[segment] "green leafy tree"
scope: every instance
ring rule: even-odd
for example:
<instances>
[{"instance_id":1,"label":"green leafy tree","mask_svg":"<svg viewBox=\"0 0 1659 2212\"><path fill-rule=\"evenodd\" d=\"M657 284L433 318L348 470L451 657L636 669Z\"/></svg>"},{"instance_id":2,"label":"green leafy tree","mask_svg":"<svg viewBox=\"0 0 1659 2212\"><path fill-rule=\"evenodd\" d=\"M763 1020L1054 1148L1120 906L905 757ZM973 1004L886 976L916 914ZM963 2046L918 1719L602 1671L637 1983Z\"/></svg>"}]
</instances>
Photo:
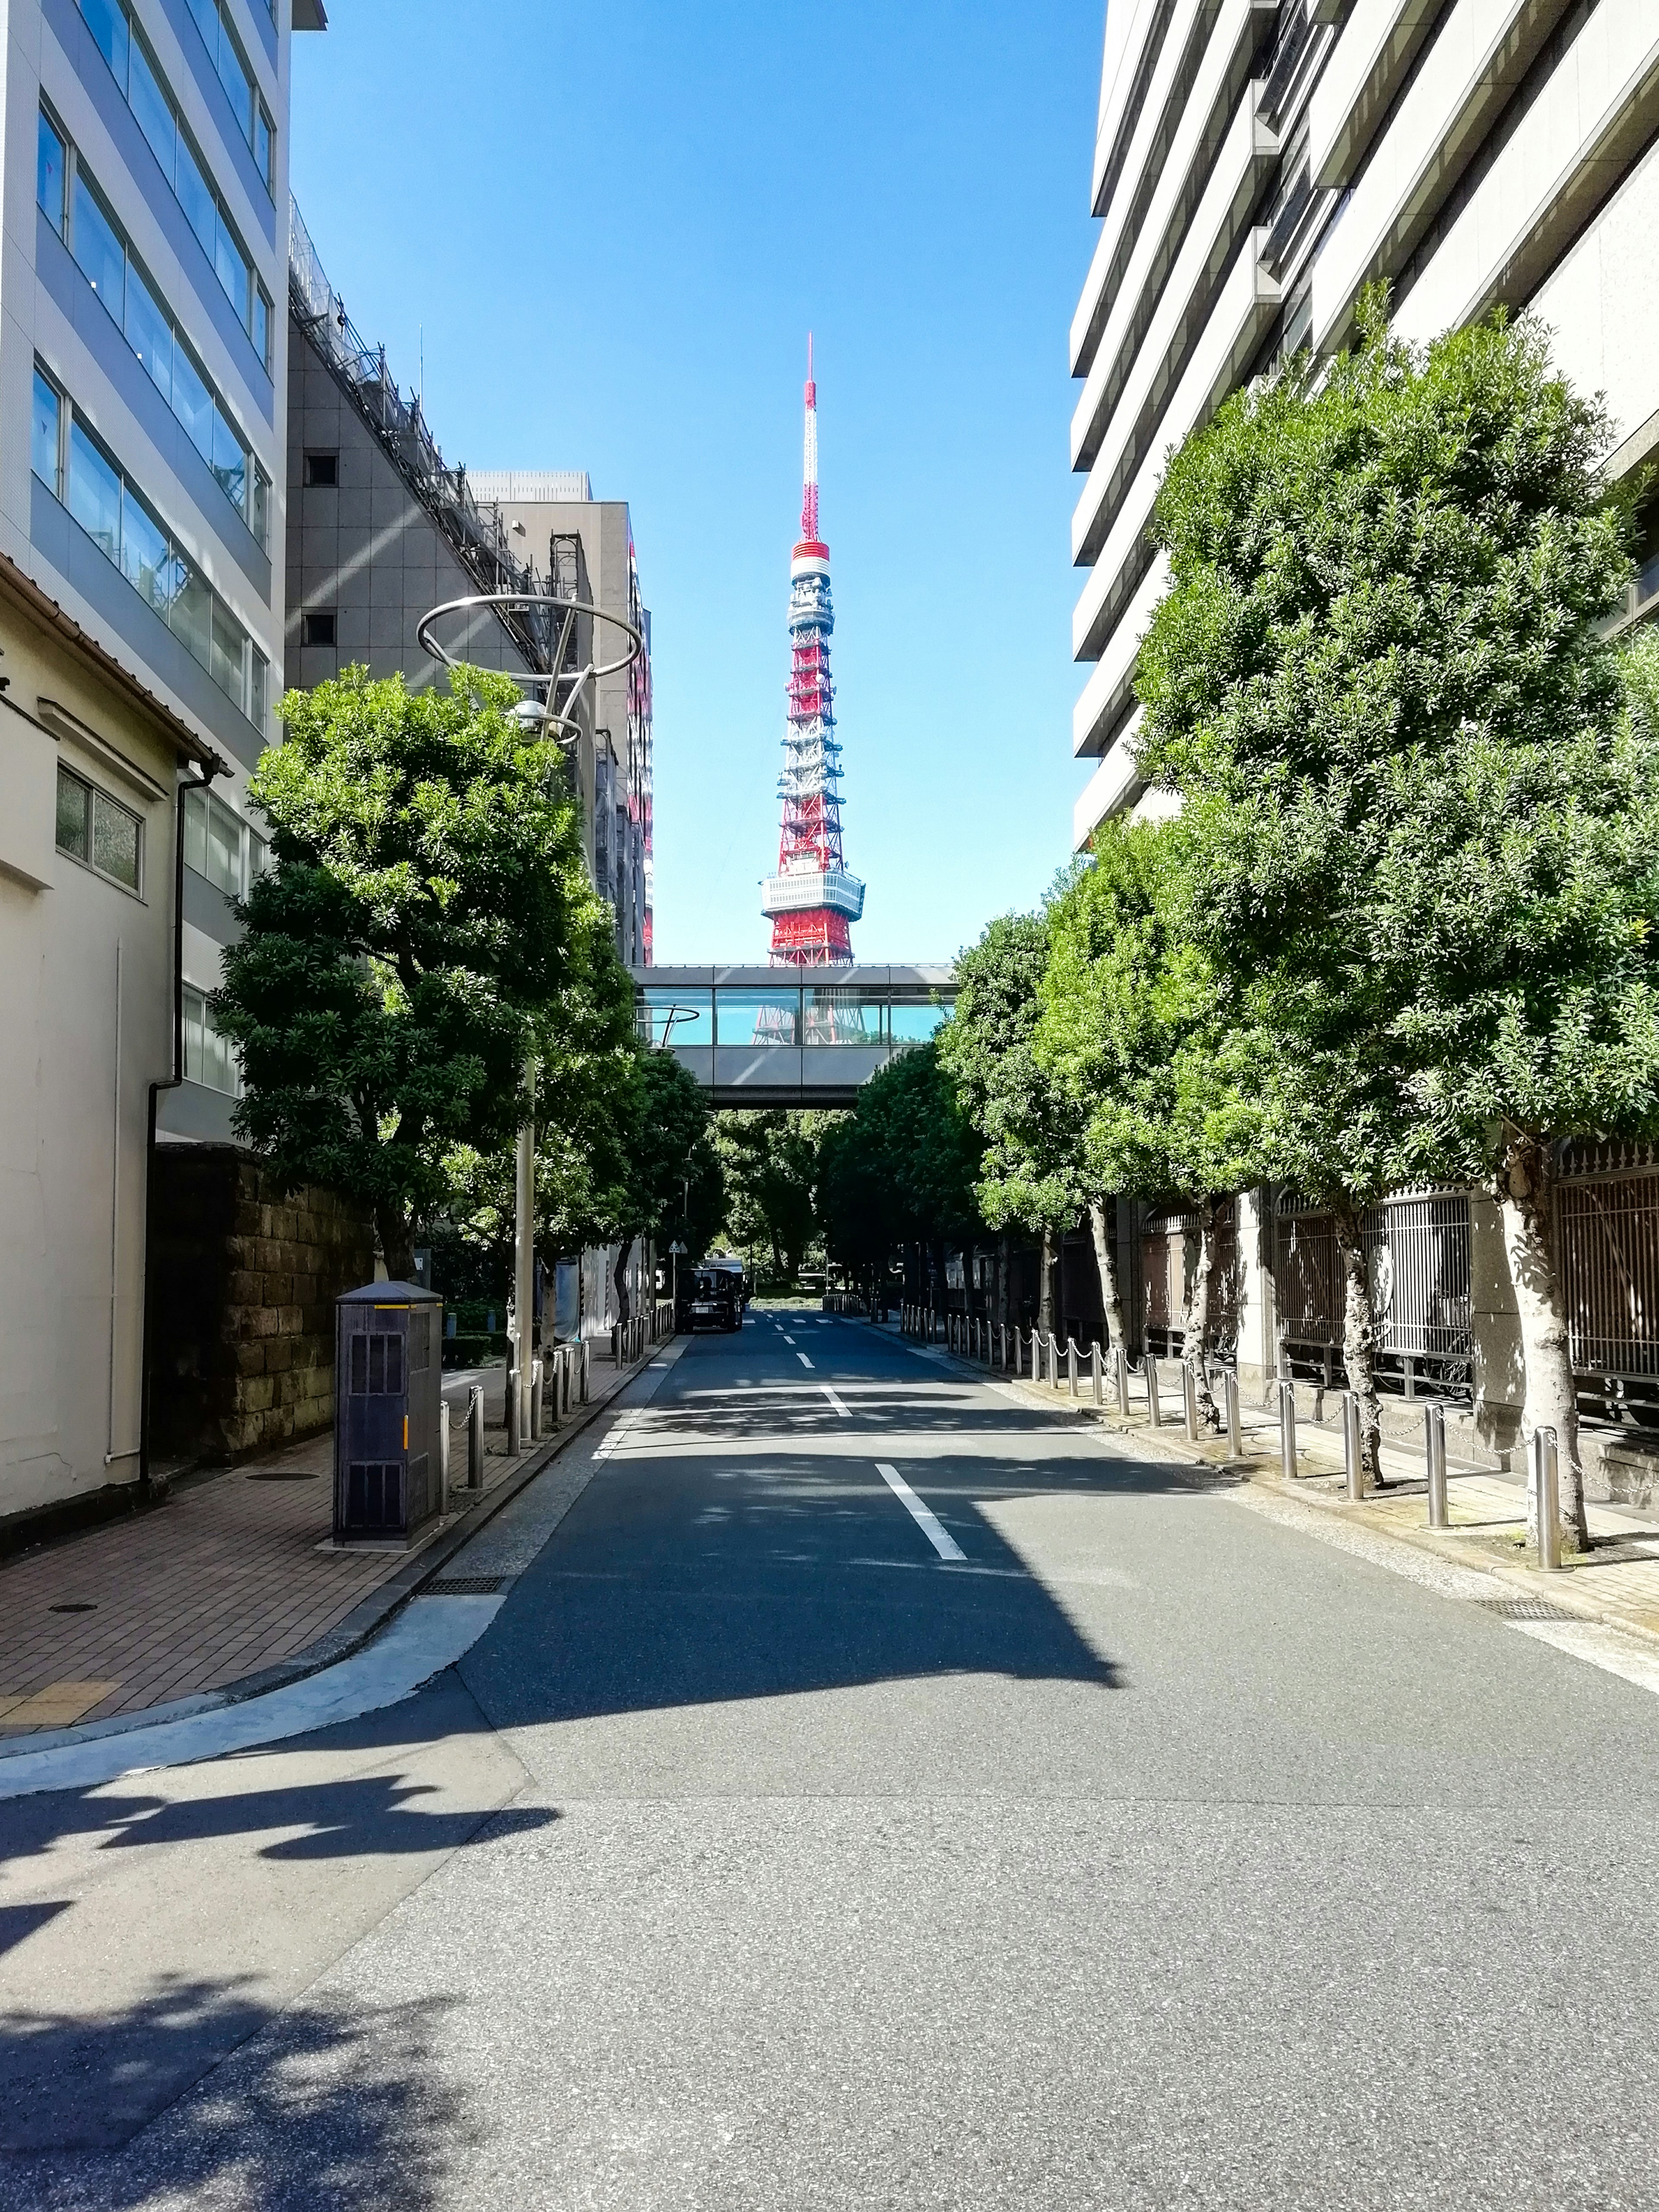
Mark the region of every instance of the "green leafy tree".
<instances>
[{"instance_id":1,"label":"green leafy tree","mask_svg":"<svg viewBox=\"0 0 1659 2212\"><path fill-rule=\"evenodd\" d=\"M837 1116L813 1109L761 1109L726 1110L716 1117L716 1139L725 1176L728 1206L726 1226L732 1244L746 1251L759 1244L769 1250L774 1279L794 1283L812 1243L817 1226L816 1195L821 1143Z\"/></svg>"},{"instance_id":2,"label":"green leafy tree","mask_svg":"<svg viewBox=\"0 0 1659 2212\"><path fill-rule=\"evenodd\" d=\"M703 1088L668 1050L645 1054L641 1071L641 1116L629 1174L627 1209L620 1223L622 1243L614 1273L623 1318L628 1317L628 1305L623 1270L634 1238L646 1237L660 1253L678 1237L699 1258L725 1212L723 1164L713 1139Z\"/></svg>"},{"instance_id":3,"label":"green leafy tree","mask_svg":"<svg viewBox=\"0 0 1659 2212\"><path fill-rule=\"evenodd\" d=\"M827 1234L832 1242L858 1235L888 1255L895 1246L914 1245L931 1255L934 1283L943 1285L945 1245L965 1243L984 1232L974 1192L980 1176L982 1140L963 1109L954 1085L944 1072L934 1040L903 1051L875 1074L860 1091L850 1132L841 1136L832 1156L836 1172L824 1186Z\"/></svg>"},{"instance_id":4,"label":"green leafy tree","mask_svg":"<svg viewBox=\"0 0 1659 2212\"><path fill-rule=\"evenodd\" d=\"M448 692L408 693L400 678L375 681L358 668L309 692L289 691L280 703L287 741L262 756L250 789L271 825L274 863L240 910L246 933L227 951L215 1018L240 1050L245 1085L235 1126L289 1188L313 1181L350 1193L372 1206L389 1273L410 1274L416 1225L448 1206L454 1148L501 1149L526 1109L522 1074L541 1014L557 996L569 969L573 934L597 903L584 872L578 805L557 747L531 738L512 715L520 694L507 678L469 668L454 672Z\"/></svg>"},{"instance_id":5,"label":"green leafy tree","mask_svg":"<svg viewBox=\"0 0 1659 2212\"><path fill-rule=\"evenodd\" d=\"M1257 1049L1189 927L1191 900L1187 840L1181 823L1110 819L1096 832L1091 862L1054 906L1034 1053L1083 1114L1083 1170L1092 1189L1176 1198L1197 1217L1199 1243L1183 1318L1183 1353L1204 1420L1219 1427L1204 1361L1223 1209L1228 1200L1261 1175L1263 1141Z\"/></svg>"},{"instance_id":6,"label":"green leafy tree","mask_svg":"<svg viewBox=\"0 0 1659 2212\"><path fill-rule=\"evenodd\" d=\"M1553 1203L1557 1141L1653 1129L1659 1060L1650 951L1656 906L1656 752L1644 706L1625 707L1615 654L1600 634L1627 580L1626 514L1596 475L1610 433L1603 412L1551 374L1545 333L1529 322L1464 330L1419 351L1388 338L1375 300L1355 354L1239 396L1170 465L1157 514L1175 580L1141 653L1145 770L1180 790L1201 875L1206 943L1285 1038L1279 1120L1309 1177L1356 1204L1395 1168L1463 1176L1492 1188L1500 1204L1527 1363L1523 1434L1550 1425L1561 1445L1563 1520L1586 1542L1577 1425Z\"/></svg>"},{"instance_id":7,"label":"green leafy tree","mask_svg":"<svg viewBox=\"0 0 1659 2212\"><path fill-rule=\"evenodd\" d=\"M1114 1342L1121 1341L1122 1318L1103 1199L1088 1188L1082 1172L1082 1113L1078 1101L1038 1059L1032 1047L1048 951L1049 918L1047 906L1036 914L1000 917L988 925L977 944L957 956L956 1007L936 1038L939 1060L963 1108L985 1141L975 1197L986 1224L1000 1232L1018 1224L1042 1240L1038 1327L1046 1335L1053 1331L1052 1263L1054 1240L1087 1212L1093 1230L1103 1306Z\"/></svg>"}]
</instances>

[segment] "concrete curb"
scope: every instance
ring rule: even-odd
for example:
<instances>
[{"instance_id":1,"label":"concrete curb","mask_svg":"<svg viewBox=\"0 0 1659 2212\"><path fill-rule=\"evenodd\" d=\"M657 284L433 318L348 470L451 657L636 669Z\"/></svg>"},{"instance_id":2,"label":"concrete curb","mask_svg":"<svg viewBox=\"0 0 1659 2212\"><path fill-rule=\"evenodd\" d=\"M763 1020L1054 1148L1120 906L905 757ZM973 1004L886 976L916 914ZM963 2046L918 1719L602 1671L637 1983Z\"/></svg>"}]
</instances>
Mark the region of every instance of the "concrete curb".
<instances>
[{"instance_id":1,"label":"concrete curb","mask_svg":"<svg viewBox=\"0 0 1659 2212\"><path fill-rule=\"evenodd\" d=\"M615 1377L567 1424L392 1576L369 1593L334 1626L299 1653L221 1688L101 1720L0 1740L0 1765L8 1759L125 1734L233 1705L292 1684L336 1663L361 1648L447 1565L465 1545L593 1423L664 1347L653 1345L635 1364Z\"/></svg>"},{"instance_id":2,"label":"concrete curb","mask_svg":"<svg viewBox=\"0 0 1659 2212\"><path fill-rule=\"evenodd\" d=\"M1340 1480L1340 1466L1313 1468L1293 1483L1285 1481L1273 1458L1217 1459L1196 1450L1184 1437L1166 1440L1163 1432L1122 1423L1121 1417L1050 1389L982 1368L938 1346L918 1346L900 1336L905 1347L965 1378L1018 1392L1021 1401L1036 1408L1064 1412L1152 1457L1204 1468L1324 1512L1364 1527L1372 1536L1489 1577L1500 1589L1547 1601L1577 1619L1629 1632L1659 1646L1659 1628L1620 1610L1609 1610L1572 1588L1573 1574L1546 1574L1535 1567L1495 1559L1437 1529L1402 1529L1346 1499L1314 1486L1323 1480ZM894 1334L871 1323L873 1332L892 1341Z\"/></svg>"}]
</instances>

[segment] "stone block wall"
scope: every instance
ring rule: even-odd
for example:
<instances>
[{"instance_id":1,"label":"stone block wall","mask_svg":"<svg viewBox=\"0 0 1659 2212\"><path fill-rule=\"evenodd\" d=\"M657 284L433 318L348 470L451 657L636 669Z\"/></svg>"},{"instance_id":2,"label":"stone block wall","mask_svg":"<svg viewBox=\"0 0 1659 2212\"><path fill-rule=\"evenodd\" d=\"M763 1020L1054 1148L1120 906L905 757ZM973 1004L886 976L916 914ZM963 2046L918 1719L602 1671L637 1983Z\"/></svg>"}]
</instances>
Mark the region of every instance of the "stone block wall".
<instances>
[{"instance_id":1,"label":"stone block wall","mask_svg":"<svg viewBox=\"0 0 1659 2212\"><path fill-rule=\"evenodd\" d=\"M326 1431L333 1416L334 1301L343 1291L374 1279L376 1240L367 1211L331 1192L310 1187L285 1197L258 1160L235 1146L202 1144L158 1147L150 1218L149 1350L154 1455L158 1459L227 1460Z\"/></svg>"}]
</instances>

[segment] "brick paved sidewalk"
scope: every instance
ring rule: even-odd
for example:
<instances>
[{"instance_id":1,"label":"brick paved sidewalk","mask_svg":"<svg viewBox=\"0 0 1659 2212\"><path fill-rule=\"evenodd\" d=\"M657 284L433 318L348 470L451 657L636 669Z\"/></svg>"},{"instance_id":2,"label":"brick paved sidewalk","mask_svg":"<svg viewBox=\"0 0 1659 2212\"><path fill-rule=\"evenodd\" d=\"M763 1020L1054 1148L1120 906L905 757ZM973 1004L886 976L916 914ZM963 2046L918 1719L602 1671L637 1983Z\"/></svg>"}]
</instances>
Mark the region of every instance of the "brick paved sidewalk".
<instances>
[{"instance_id":1,"label":"brick paved sidewalk","mask_svg":"<svg viewBox=\"0 0 1659 2212\"><path fill-rule=\"evenodd\" d=\"M150 1511L88 1531L0 1565L0 1739L118 1716L229 1685L296 1656L334 1627L477 1503L479 1492L452 1491L453 1512L428 1526L413 1547L336 1551L331 1547L332 1437L326 1435L182 1486ZM485 1496L526 1463L505 1457L503 1367L483 1370L486 1395ZM465 1480L465 1433L459 1423L471 1376L455 1375L444 1382L453 1411L452 1468ZM617 1378L608 1364L593 1368L593 1398L602 1401L636 1367Z\"/></svg>"}]
</instances>

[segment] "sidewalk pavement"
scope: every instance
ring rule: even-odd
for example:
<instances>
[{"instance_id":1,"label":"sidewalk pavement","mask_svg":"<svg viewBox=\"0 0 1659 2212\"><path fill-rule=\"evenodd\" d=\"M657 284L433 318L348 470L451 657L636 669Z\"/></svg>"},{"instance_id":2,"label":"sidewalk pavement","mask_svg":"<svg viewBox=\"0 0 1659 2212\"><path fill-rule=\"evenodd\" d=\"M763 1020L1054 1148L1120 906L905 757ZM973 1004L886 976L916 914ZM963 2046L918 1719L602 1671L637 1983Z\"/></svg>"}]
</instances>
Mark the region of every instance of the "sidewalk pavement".
<instances>
[{"instance_id":1,"label":"sidewalk pavement","mask_svg":"<svg viewBox=\"0 0 1659 2212\"><path fill-rule=\"evenodd\" d=\"M294 1675L341 1656L426 1579L418 1562L440 1570L460 1524L493 1511L610 1400L658 1349L648 1346L645 1362L619 1370L593 1360L589 1407L577 1408L558 1432L509 1460L505 1453L505 1365L446 1375L443 1394L452 1405L451 1511L428 1523L411 1546L335 1550L331 1540L333 1437L325 1434L247 1463L185 1480L149 1511L68 1538L0 1565L0 1742L84 1723L106 1722L193 1696L228 1691L276 1668ZM465 1479L465 1407L471 1382L485 1385L486 1452L483 1493L454 1486Z\"/></svg>"},{"instance_id":2,"label":"sidewalk pavement","mask_svg":"<svg viewBox=\"0 0 1659 2212\"><path fill-rule=\"evenodd\" d=\"M1507 1589L1521 1604L1550 1606L1569 1617L1608 1621L1659 1638L1659 1520L1630 1510L1592 1503L1586 1509L1593 1549L1552 1574L1540 1571L1527 1540L1525 1481L1520 1474L1448 1462L1449 1530L1430 1529L1423 1451L1386 1441L1381 1452L1385 1487L1357 1503L1346 1499L1340 1426L1311 1419L1311 1388L1298 1387L1297 1475L1286 1481L1279 1463L1279 1431L1276 1413L1241 1407L1242 1461L1231 1460L1225 1438L1193 1443L1186 1437L1178 1389L1166 1398L1163 1425L1154 1429L1132 1393L1127 1419L1117 1410L1108 1376L1104 1407L1093 1406L1087 1369L1080 1372L1075 1401L1063 1376L1059 1388L1006 1375L934 1346L915 1347L969 1374L1018 1391L1022 1398L1134 1438L1138 1448L1188 1464L1205 1463L1358 1522L1376 1532L1495 1577L1495 1595Z\"/></svg>"}]
</instances>

